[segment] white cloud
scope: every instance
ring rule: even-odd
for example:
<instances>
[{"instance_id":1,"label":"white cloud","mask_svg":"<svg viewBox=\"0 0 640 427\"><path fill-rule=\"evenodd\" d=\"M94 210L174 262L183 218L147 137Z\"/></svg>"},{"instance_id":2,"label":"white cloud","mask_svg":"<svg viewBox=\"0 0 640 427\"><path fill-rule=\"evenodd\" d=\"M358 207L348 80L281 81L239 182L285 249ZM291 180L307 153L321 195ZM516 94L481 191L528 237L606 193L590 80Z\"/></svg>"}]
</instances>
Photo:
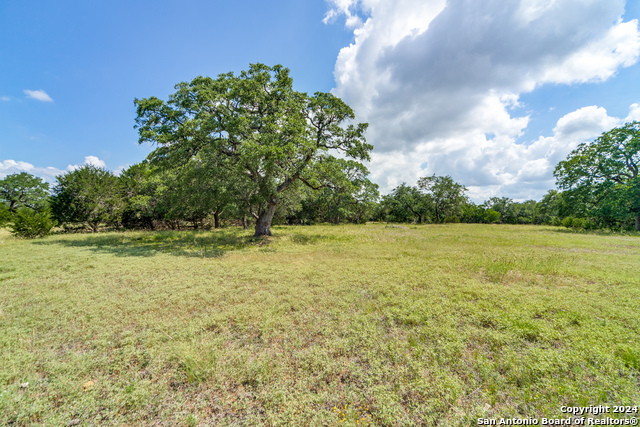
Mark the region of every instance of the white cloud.
<instances>
[{"instance_id":1,"label":"white cloud","mask_svg":"<svg viewBox=\"0 0 640 427\"><path fill-rule=\"evenodd\" d=\"M0 161L0 173L4 173L6 171L11 171L15 170L19 172L26 171L34 170L34 166L26 162L21 161L17 162L13 160L7 160L5 161Z\"/></svg>"},{"instance_id":2,"label":"white cloud","mask_svg":"<svg viewBox=\"0 0 640 427\"><path fill-rule=\"evenodd\" d=\"M35 99L39 101L46 102L53 102L53 100L45 91L41 90L24 90L24 93L30 98Z\"/></svg>"},{"instance_id":3,"label":"white cloud","mask_svg":"<svg viewBox=\"0 0 640 427\"><path fill-rule=\"evenodd\" d=\"M95 156L86 156L85 159L85 165L90 165L101 168L106 168L106 163L102 160Z\"/></svg>"},{"instance_id":4,"label":"white cloud","mask_svg":"<svg viewBox=\"0 0 640 427\"><path fill-rule=\"evenodd\" d=\"M55 183L55 177L77 169L81 167L80 165L68 165L65 171L54 167L39 167L27 162L8 159L9 160L0 161L0 179L13 174L22 172L26 172L39 177L50 183ZM86 156L85 159L84 165L92 165L104 168L107 166L104 161L95 156Z\"/></svg>"},{"instance_id":5,"label":"white cloud","mask_svg":"<svg viewBox=\"0 0 640 427\"><path fill-rule=\"evenodd\" d=\"M624 0L525 0L506 2L502 0L333 0L324 22L330 22L342 14L352 26L356 15L361 21L354 29L354 42L340 51L334 70L336 88L332 91L354 108L357 120L370 123L367 140L375 146L371 164L372 177L385 193L403 181L414 184L417 178L428 174L449 175L468 186L473 197L480 198L497 194L517 198L536 198L554 186L552 170L578 143L595 137L624 120L608 116L604 108L592 106L582 108L559 119L552 135L523 145L520 140L531 118L520 109L520 95L545 84L579 84L608 80L621 68L635 64L640 54L640 34L637 20L623 22ZM640 106L633 104L627 118L640 118Z\"/></svg>"},{"instance_id":6,"label":"white cloud","mask_svg":"<svg viewBox=\"0 0 640 427\"><path fill-rule=\"evenodd\" d=\"M0 101L10 101L11 99L10 97L6 96L0 96Z\"/></svg>"},{"instance_id":7,"label":"white cloud","mask_svg":"<svg viewBox=\"0 0 640 427\"><path fill-rule=\"evenodd\" d=\"M636 121L640 121L640 104L636 103L635 103L630 106L630 111L628 115L624 120L625 124L627 122Z\"/></svg>"},{"instance_id":8,"label":"white cloud","mask_svg":"<svg viewBox=\"0 0 640 427\"><path fill-rule=\"evenodd\" d=\"M82 166L87 165L91 165L100 168L106 168L106 163L102 160L95 156L86 156L84 159L84 165L68 165L66 170L70 172L80 168Z\"/></svg>"},{"instance_id":9,"label":"white cloud","mask_svg":"<svg viewBox=\"0 0 640 427\"><path fill-rule=\"evenodd\" d=\"M537 83L584 83L592 81L603 81L613 76L618 68L631 66L637 62L640 51L640 36L637 19L627 22L620 22L611 27L601 38L588 43L570 55L563 61L556 65L549 65L547 69L543 71Z\"/></svg>"},{"instance_id":10,"label":"white cloud","mask_svg":"<svg viewBox=\"0 0 640 427\"><path fill-rule=\"evenodd\" d=\"M0 161L0 179L16 173L26 172L39 177L50 183L54 182L56 176L63 174L65 171L52 167L37 167L27 162L21 161L16 161L9 159L10 160Z\"/></svg>"},{"instance_id":11,"label":"white cloud","mask_svg":"<svg viewBox=\"0 0 640 427\"><path fill-rule=\"evenodd\" d=\"M551 136L539 138L529 144L516 144L512 138L499 136L489 138L472 130L465 134L416 145L405 152L391 152L373 153L370 168L373 180L380 184L382 191L386 192L403 182L414 184L419 177L432 174L450 175L467 186L471 198L478 203L492 196L508 196L517 200L538 199L547 191L555 187L553 173L554 167L582 142L593 140L602 133L626 122L634 115L640 115L640 105L632 104L627 118L610 117L604 108L595 106L584 107L565 115L558 120ZM428 158L427 169L422 169L418 163Z\"/></svg>"}]
</instances>

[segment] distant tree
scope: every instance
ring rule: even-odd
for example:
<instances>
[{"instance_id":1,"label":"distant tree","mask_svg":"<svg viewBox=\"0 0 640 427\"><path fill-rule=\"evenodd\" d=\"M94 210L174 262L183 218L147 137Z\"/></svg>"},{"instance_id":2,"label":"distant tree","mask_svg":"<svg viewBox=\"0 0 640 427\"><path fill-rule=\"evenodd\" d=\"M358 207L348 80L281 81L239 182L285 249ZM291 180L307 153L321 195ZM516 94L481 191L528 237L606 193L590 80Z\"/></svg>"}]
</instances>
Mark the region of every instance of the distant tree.
<instances>
[{"instance_id":1,"label":"distant tree","mask_svg":"<svg viewBox=\"0 0 640 427\"><path fill-rule=\"evenodd\" d=\"M42 179L25 172L21 172L7 176L0 181L0 201L7 202L10 212L15 213L18 208L22 206L36 210L43 208L49 196L49 184L43 181Z\"/></svg>"},{"instance_id":2,"label":"distant tree","mask_svg":"<svg viewBox=\"0 0 640 427\"><path fill-rule=\"evenodd\" d=\"M462 212L461 221L467 223L480 223L485 222L485 209L481 205L477 205L471 201L467 201L462 207Z\"/></svg>"},{"instance_id":3,"label":"distant tree","mask_svg":"<svg viewBox=\"0 0 640 427\"><path fill-rule=\"evenodd\" d=\"M364 223L373 218L377 203L380 197L379 192L379 186L371 181L367 178L366 178L359 182L352 194L353 202L351 202L351 211L350 220L357 223Z\"/></svg>"},{"instance_id":4,"label":"distant tree","mask_svg":"<svg viewBox=\"0 0 640 427\"><path fill-rule=\"evenodd\" d=\"M522 202L513 202L513 210L516 222L520 224L531 224L535 222L535 218L537 202L534 200L529 200Z\"/></svg>"},{"instance_id":5,"label":"distant tree","mask_svg":"<svg viewBox=\"0 0 640 427\"><path fill-rule=\"evenodd\" d=\"M494 197L484 202L485 209L490 209L495 211L500 214L500 220L501 224L508 223L512 224L517 223L517 217L516 213L514 209L514 203L512 199L505 197Z\"/></svg>"},{"instance_id":6,"label":"distant tree","mask_svg":"<svg viewBox=\"0 0 640 427\"><path fill-rule=\"evenodd\" d=\"M483 221L486 223L491 224L492 224L500 222L501 218L501 213L490 208L489 208L484 211Z\"/></svg>"},{"instance_id":7,"label":"distant tree","mask_svg":"<svg viewBox=\"0 0 640 427\"><path fill-rule=\"evenodd\" d=\"M428 195L433 204L433 210L436 223L441 223L446 217L460 217L463 212L463 206L467 203L466 188L462 185L456 182L449 176L440 177L433 175L433 176L420 178L418 182L418 188Z\"/></svg>"},{"instance_id":8,"label":"distant tree","mask_svg":"<svg viewBox=\"0 0 640 427\"><path fill-rule=\"evenodd\" d=\"M124 226L128 228L141 228L154 229L155 226L154 221L160 219L157 210L158 201L155 195L155 190L160 180L147 160L133 165L123 171L120 176L121 190L126 203L122 213L122 221Z\"/></svg>"},{"instance_id":9,"label":"distant tree","mask_svg":"<svg viewBox=\"0 0 640 427\"><path fill-rule=\"evenodd\" d=\"M559 163L554 172L559 187L570 192L588 208L590 214L601 218L602 220L624 222L626 216L631 216L636 230L640 230L640 178L638 173L640 166L640 122L632 122L604 133L593 142L580 144L575 150L570 153L566 160Z\"/></svg>"},{"instance_id":10,"label":"distant tree","mask_svg":"<svg viewBox=\"0 0 640 427\"><path fill-rule=\"evenodd\" d=\"M383 199L383 203L387 206L387 213L389 220L397 222L410 222L415 220L418 223L424 223L428 218L433 208L432 200L416 187L409 186L405 183L401 183L400 185L392 190L390 194Z\"/></svg>"},{"instance_id":11,"label":"distant tree","mask_svg":"<svg viewBox=\"0 0 640 427\"><path fill-rule=\"evenodd\" d=\"M536 205L535 216L535 222L538 224L542 224L559 225L561 220L572 213L569 205L567 204L565 194L556 190L549 190Z\"/></svg>"},{"instance_id":12,"label":"distant tree","mask_svg":"<svg viewBox=\"0 0 640 427\"><path fill-rule=\"evenodd\" d=\"M92 231L97 232L100 224L104 222L114 224L119 223L124 206L124 202L118 177L105 169L87 165L57 177L58 182L54 189L51 204L54 217L61 223L84 223L90 227Z\"/></svg>"},{"instance_id":13,"label":"distant tree","mask_svg":"<svg viewBox=\"0 0 640 427\"><path fill-rule=\"evenodd\" d=\"M302 183L312 188L321 188L314 184L313 176L326 163L322 160L332 156L329 151L340 151L348 157L358 160L368 160L372 146L365 143L366 124L346 125L354 116L353 111L340 99L329 93L317 93L312 96L294 91L288 69L278 65L271 67L260 64L252 64L248 71L242 71L238 77L232 73L222 74L216 79L201 77L176 85L177 91L165 102L155 97L135 100L140 143L151 142L159 145L155 157L188 160L205 148L229 162L228 174L248 178L252 189L246 194L252 194L256 223L255 236L269 235L272 220L283 193L296 183Z\"/></svg>"},{"instance_id":14,"label":"distant tree","mask_svg":"<svg viewBox=\"0 0 640 427\"><path fill-rule=\"evenodd\" d=\"M306 191L302 201L300 213L304 222L312 222L316 221L338 223L342 221L359 223L364 222L372 215L375 204L379 197L378 186L368 179L369 172L365 166L358 162L342 159L326 159L327 164L323 168L323 176L316 174L315 181L316 185L322 186L316 191Z\"/></svg>"}]
</instances>

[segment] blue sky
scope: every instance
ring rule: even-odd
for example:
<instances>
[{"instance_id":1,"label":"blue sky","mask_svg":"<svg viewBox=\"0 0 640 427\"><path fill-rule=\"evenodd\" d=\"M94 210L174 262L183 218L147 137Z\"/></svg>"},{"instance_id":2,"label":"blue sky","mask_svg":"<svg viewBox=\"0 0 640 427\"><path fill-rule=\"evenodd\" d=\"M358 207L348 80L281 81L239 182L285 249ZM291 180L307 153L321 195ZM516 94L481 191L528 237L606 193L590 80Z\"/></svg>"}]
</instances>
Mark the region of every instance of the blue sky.
<instances>
[{"instance_id":1,"label":"blue sky","mask_svg":"<svg viewBox=\"0 0 640 427\"><path fill-rule=\"evenodd\" d=\"M72 1L42 2L7 0L0 2L0 177L25 170L53 182L55 175L87 162L117 170L144 159L153 147L137 145L133 99L152 96L167 98L176 83L195 77L245 69L251 63L282 64L290 68L296 89L309 92L332 91L354 108L358 120L371 123L367 139L375 146L370 171L384 193L404 181L414 185L419 176L448 174L468 187L470 196L478 202L492 196L538 199L553 186L552 168L580 142L589 140L629 119L640 119L640 85L639 3L616 0L522 0L507 3L497 0L388 0L248 1L226 2L198 1Z\"/></svg>"}]
</instances>

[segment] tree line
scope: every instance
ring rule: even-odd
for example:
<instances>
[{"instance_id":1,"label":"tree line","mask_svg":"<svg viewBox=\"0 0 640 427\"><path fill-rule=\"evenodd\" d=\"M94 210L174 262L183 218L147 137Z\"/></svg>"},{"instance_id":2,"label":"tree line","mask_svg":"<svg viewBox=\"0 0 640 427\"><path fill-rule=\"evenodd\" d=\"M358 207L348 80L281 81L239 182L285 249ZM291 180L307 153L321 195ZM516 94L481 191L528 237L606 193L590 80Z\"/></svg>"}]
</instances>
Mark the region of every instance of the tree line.
<instances>
[{"instance_id":1,"label":"tree line","mask_svg":"<svg viewBox=\"0 0 640 427\"><path fill-rule=\"evenodd\" d=\"M633 122L604 133L593 142L582 144L554 169L559 190L551 190L539 201L516 202L506 197L494 197L478 205L469 200L466 187L447 176L428 176L420 178L414 187L403 183L382 197L362 161L368 160L373 147L365 142L366 123L354 123L354 112L342 100L329 93L306 94L294 90L288 68L253 63L246 72L221 74L216 79L201 77L175 85L176 91L166 102L154 97L135 100L139 142L156 144L156 149L143 161L116 175L106 169L88 165L58 176L53 188L39 178L23 172L0 180L0 225L10 223L15 233L29 238L47 234L57 224L67 230L88 228L96 233L102 227L137 229L217 228L226 225L254 226L256 236L270 235L271 224L301 224L379 221L414 223L449 223L453 222L562 225L575 228L640 229L640 123Z\"/></svg>"},{"instance_id":2,"label":"tree line","mask_svg":"<svg viewBox=\"0 0 640 427\"><path fill-rule=\"evenodd\" d=\"M226 226L249 226L252 211L250 195L242 192L242 186L227 176L219 177L214 171L195 161L173 169L154 167L148 160L129 167L118 176L105 169L88 165L57 177L56 183L50 191L47 183L25 172L11 175L0 181L0 222L13 224L16 233L28 237L44 236L57 224L67 231L111 229L208 229ZM606 228L617 230L632 229L635 225L635 212L618 210L606 205L588 205L581 197L581 190L551 190L539 201L532 200L518 202L506 197L493 197L480 204L473 203L466 195L466 188L448 176L429 176L421 178L414 187L403 183L386 195L380 196L377 185L368 180L366 168L343 171L346 185L339 187L327 187L315 191L299 184L285 193L273 219L274 224L307 225L322 223L363 223L369 221L426 224L452 223L521 224L542 224L585 229Z\"/></svg>"}]
</instances>

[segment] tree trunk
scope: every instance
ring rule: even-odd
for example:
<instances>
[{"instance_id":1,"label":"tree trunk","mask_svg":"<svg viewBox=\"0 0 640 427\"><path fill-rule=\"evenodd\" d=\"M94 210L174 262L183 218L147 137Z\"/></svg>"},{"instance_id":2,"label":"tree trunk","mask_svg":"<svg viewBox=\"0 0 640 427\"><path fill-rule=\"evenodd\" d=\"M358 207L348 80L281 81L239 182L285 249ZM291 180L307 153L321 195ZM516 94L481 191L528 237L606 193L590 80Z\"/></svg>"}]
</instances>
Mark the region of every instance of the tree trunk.
<instances>
[{"instance_id":1,"label":"tree trunk","mask_svg":"<svg viewBox=\"0 0 640 427\"><path fill-rule=\"evenodd\" d=\"M270 227L275 211L276 206L277 204L273 198L269 203L267 209L262 213L261 213L256 222L255 228L255 232L254 237L271 236Z\"/></svg>"},{"instance_id":2,"label":"tree trunk","mask_svg":"<svg viewBox=\"0 0 640 427\"><path fill-rule=\"evenodd\" d=\"M636 231L640 231L640 213L637 213L635 217L635 229Z\"/></svg>"},{"instance_id":3,"label":"tree trunk","mask_svg":"<svg viewBox=\"0 0 640 427\"><path fill-rule=\"evenodd\" d=\"M215 213L214 211L214 228L219 229L217 228L221 228L220 218L219 213L217 210Z\"/></svg>"},{"instance_id":4,"label":"tree trunk","mask_svg":"<svg viewBox=\"0 0 640 427\"><path fill-rule=\"evenodd\" d=\"M247 214L243 215L242 222L243 229L246 230L248 229L247 218L246 219L246 215Z\"/></svg>"}]
</instances>

